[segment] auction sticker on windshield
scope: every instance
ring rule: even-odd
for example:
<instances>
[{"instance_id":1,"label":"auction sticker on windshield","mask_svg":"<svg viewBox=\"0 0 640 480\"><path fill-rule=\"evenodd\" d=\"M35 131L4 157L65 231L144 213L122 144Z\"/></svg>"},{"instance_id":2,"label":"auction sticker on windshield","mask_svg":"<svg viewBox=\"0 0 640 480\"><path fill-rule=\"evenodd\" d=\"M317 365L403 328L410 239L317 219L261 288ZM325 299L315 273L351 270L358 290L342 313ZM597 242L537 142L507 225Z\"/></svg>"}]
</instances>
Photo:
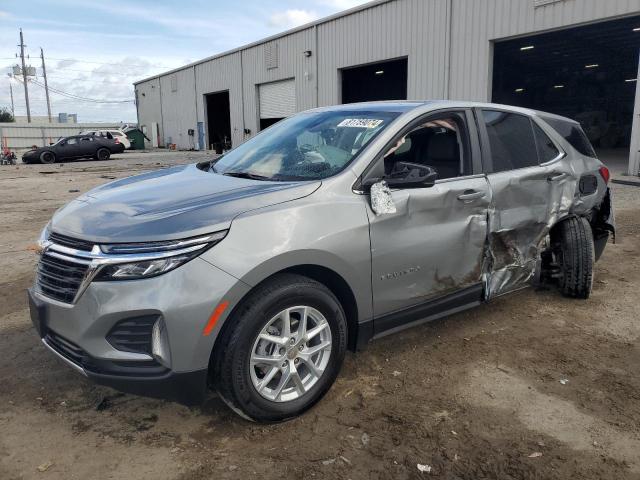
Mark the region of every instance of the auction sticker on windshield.
<instances>
[{"instance_id":1,"label":"auction sticker on windshield","mask_svg":"<svg viewBox=\"0 0 640 480\"><path fill-rule=\"evenodd\" d=\"M378 127L385 121L380 119L345 119L336 126L339 127L365 128L372 129Z\"/></svg>"}]
</instances>

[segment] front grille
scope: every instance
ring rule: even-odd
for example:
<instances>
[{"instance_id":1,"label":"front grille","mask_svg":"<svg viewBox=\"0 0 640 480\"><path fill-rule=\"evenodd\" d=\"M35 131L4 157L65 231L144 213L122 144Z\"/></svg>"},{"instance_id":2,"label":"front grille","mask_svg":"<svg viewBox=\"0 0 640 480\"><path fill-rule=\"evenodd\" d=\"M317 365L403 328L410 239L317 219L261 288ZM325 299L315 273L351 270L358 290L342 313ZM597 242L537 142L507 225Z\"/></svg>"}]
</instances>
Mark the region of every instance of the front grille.
<instances>
[{"instance_id":1,"label":"front grille","mask_svg":"<svg viewBox=\"0 0 640 480\"><path fill-rule=\"evenodd\" d=\"M87 241L74 238L63 235L53 232L49 234L48 240L56 244L71 248L78 250L86 251L90 252L93 248L93 243Z\"/></svg>"},{"instance_id":2,"label":"front grille","mask_svg":"<svg viewBox=\"0 0 640 480\"><path fill-rule=\"evenodd\" d=\"M151 355L151 342L153 325L159 317L155 315L149 315L122 320L112 327L106 337L107 341L115 348L122 351L140 353L145 353Z\"/></svg>"},{"instance_id":3,"label":"front grille","mask_svg":"<svg viewBox=\"0 0 640 480\"><path fill-rule=\"evenodd\" d=\"M37 285L41 293L50 298L66 303L73 303L77 293L88 269L88 265L61 259L46 251L41 257L38 265L37 274Z\"/></svg>"}]
</instances>

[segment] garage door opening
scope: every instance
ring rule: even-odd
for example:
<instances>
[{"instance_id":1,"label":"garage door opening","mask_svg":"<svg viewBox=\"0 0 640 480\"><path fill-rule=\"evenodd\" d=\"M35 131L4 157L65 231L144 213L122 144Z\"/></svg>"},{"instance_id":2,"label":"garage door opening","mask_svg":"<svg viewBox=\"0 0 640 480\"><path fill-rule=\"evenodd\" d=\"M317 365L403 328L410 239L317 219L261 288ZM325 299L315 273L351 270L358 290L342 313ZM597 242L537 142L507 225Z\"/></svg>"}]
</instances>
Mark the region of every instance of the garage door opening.
<instances>
[{"instance_id":1,"label":"garage door opening","mask_svg":"<svg viewBox=\"0 0 640 480\"><path fill-rule=\"evenodd\" d=\"M607 151L599 153L602 158L618 159L624 162L630 145L638 71L638 57L640 50L640 16L621 19L506 41L497 42L494 46L493 101L547 111L572 118L580 122L595 147Z\"/></svg>"},{"instance_id":2,"label":"garage door opening","mask_svg":"<svg viewBox=\"0 0 640 480\"><path fill-rule=\"evenodd\" d=\"M387 100L407 100L407 73L408 63L407 58L345 69L342 70L342 104L370 101Z\"/></svg>"},{"instance_id":3,"label":"garage door opening","mask_svg":"<svg viewBox=\"0 0 640 480\"><path fill-rule=\"evenodd\" d=\"M215 93L205 94L208 142L208 149L214 150L218 153L231 148L231 128L229 91L224 91Z\"/></svg>"},{"instance_id":4,"label":"garage door opening","mask_svg":"<svg viewBox=\"0 0 640 480\"><path fill-rule=\"evenodd\" d=\"M259 121L260 131L287 117L296 113L296 100L295 79L288 79L281 81L258 85L258 89L260 116Z\"/></svg>"}]
</instances>

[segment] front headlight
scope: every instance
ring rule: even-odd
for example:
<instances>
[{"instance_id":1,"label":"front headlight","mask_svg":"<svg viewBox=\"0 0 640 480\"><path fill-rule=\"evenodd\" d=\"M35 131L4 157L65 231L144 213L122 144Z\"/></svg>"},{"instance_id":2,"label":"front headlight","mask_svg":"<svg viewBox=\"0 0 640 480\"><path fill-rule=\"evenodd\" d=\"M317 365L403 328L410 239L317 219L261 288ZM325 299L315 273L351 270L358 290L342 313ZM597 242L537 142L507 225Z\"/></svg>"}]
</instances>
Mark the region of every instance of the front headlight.
<instances>
[{"instance_id":1,"label":"front headlight","mask_svg":"<svg viewBox=\"0 0 640 480\"><path fill-rule=\"evenodd\" d=\"M227 231L221 231L213 234L185 240L161 242L118 244L99 245L103 255L104 263L93 281L100 281L130 280L154 277L168 272L198 256L206 250L221 241L226 235Z\"/></svg>"},{"instance_id":2,"label":"front headlight","mask_svg":"<svg viewBox=\"0 0 640 480\"><path fill-rule=\"evenodd\" d=\"M50 234L51 222L50 220L46 225L41 232L37 242L36 251L38 254L42 254L48 243L48 239Z\"/></svg>"}]
</instances>

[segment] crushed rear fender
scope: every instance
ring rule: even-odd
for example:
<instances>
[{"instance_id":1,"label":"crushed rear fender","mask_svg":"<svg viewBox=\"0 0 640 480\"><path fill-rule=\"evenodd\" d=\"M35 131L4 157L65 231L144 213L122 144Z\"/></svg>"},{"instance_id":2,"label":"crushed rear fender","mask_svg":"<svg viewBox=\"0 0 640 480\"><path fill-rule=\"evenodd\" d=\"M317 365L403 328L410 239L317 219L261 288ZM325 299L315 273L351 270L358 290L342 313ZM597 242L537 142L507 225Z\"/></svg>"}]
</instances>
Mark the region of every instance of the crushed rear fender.
<instances>
[{"instance_id":1,"label":"crushed rear fender","mask_svg":"<svg viewBox=\"0 0 640 480\"><path fill-rule=\"evenodd\" d=\"M610 235L614 244L616 240L616 232L615 219L611 189L607 188L603 201L594 211L590 221L593 233L594 243L594 252L596 262L603 253Z\"/></svg>"}]
</instances>

